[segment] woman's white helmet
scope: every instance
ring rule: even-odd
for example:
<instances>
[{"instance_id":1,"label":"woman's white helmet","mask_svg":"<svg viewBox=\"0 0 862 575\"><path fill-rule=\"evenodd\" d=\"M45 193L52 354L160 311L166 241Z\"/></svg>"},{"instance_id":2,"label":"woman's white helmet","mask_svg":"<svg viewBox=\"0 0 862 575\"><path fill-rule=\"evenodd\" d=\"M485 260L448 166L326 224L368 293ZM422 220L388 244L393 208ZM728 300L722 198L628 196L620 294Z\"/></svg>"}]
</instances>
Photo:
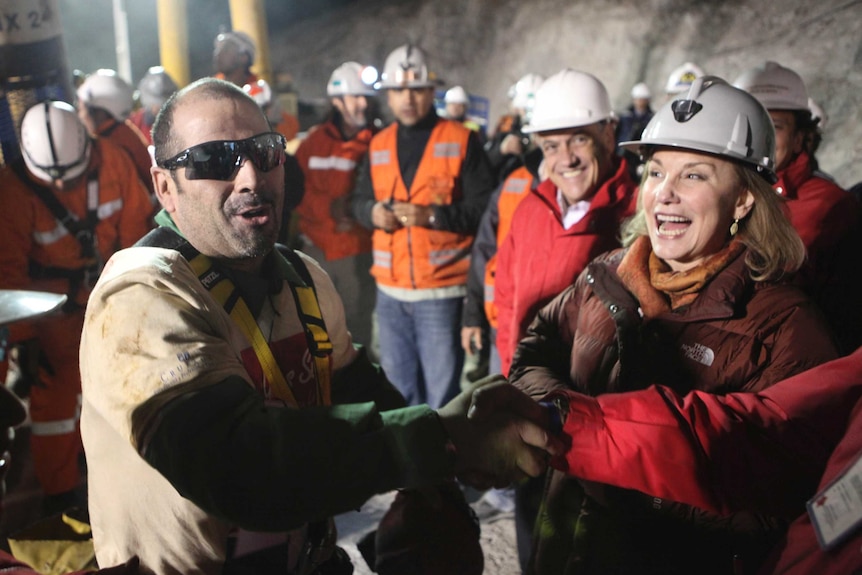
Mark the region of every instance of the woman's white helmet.
<instances>
[{"instance_id":1,"label":"woman's white helmet","mask_svg":"<svg viewBox=\"0 0 862 575\"><path fill-rule=\"evenodd\" d=\"M753 95L769 110L809 110L807 89L801 77L792 70L772 61L767 61L763 65L752 68L742 73L732 84L737 87Z\"/></svg>"},{"instance_id":2,"label":"woman's white helmet","mask_svg":"<svg viewBox=\"0 0 862 575\"><path fill-rule=\"evenodd\" d=\"M116 120L122 122L129 116L133 107L133 89L127 82L117 75L115 71L108 69L99 69L85 79L77 91L78 100L90 107L104 109Z\"/></svg>"},{"instance_id":3,"label":"woman's white helmet","mask_svg":"<svg viewBox=\"0 0 862 575\"><path fill-rule=\"evenodd\" d=\"M380 89L424 88L437 86L436 74L429 72L425 55L421 48L410 44L405 44L392 51L387 57L381 77Z\"/></svg>"},{"instance_id":4,"label":"woman's white helmet","mask_svg":"<svg viewBox=\"0 0 862 575\"><path fill-rule=\"evenodd\" d=\"M78 117L74 107L64 102L47 100L33 106L25 113L21 127L21 145L24 161L30 173L40 180L50 183L56 180L70 181L80 176L87 168L90 156L90 138L85 127Z\"/></svg>"},{"instance_id":5,"label":"woman's white helmet","mask_svg":"<svg viewBox=\"0 0 862 575\"><path fill-rule=\"evenodd\" d=\"M327 85L327 95L330 97L336 97L348 95L353 96L371 96L375 93L372 87L365 83L363 79L363 72L366 68L357 62L350 61L342 64L332 72Z\"/></svg>"},{"instance_id":6,"label":"woman's white helmet","mask_svg":"<svg viewBox=\"0 0 862 575\"><path fill-rule=\"evenodd\" d=\"M611 118L613 113L608 93L603 83L591 74L567 68L550 77L542 83L536 93L529 124L521 130L525 133L542 132L590 125Z\"/></svg>"},{"instance_id":7,"label":"woman's white helmet","mask_svg":"<svg viewBox=\"0 0 862 575\"><path fill-rule=\"evenodd\" d=\"M771 119L766 109L755 97L717 77L706 76L695 80L687 94L667 103L659 109L643 131L640 140L620 143L622 147L636 153L642 153L647 149L657 146L677 148L714 154L743 163L754 169L772 184L775 180L774 166L775 144L775 133Z\"/></svg>"}]
</instances>

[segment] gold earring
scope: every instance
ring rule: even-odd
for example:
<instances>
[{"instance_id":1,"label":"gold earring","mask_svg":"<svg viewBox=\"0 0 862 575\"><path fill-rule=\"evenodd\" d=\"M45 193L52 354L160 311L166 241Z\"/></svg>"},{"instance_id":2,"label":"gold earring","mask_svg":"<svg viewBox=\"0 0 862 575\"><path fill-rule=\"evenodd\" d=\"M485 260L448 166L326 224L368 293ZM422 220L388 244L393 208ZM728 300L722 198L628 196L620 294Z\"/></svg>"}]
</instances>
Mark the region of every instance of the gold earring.
<instances>
[{"instance_id":1,"label":"gold earring","mask_svg":"<svg viewBox=\"0 0 862 575\"><path fill-rule=\"evenodd\" d=\"M736 235L738 231L738 225L739 219L735 218L733 223L731 224L730 229L730 234L732 237Z\"/></svg>"}]
</instances>

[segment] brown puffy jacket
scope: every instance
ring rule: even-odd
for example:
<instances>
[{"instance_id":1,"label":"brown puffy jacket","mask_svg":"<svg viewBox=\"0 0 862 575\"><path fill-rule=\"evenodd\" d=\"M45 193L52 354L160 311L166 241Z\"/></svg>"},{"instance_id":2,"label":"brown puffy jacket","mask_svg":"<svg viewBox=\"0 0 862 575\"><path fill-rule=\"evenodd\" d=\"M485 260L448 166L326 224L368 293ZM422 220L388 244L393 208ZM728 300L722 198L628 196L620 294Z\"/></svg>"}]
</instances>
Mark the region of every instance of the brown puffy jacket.
<instances>
[{"instance_id":1,"label":"brown puffy jacket","mask_svg":"<svg viewBox=\"0 0 862 575\"><path fill-rule=\"evenodd\" d=\"M650 285L625 286L616 271L626 251L617 250L594 260L573 285L542 309L518 347L510 376L514 384L538 399L553 389L566 388L593 395L644 388L657 382L683 393L694 389L718 393L759 390L837 356L832 337L819 312L800 290L786 284L751 281L742 253L708 283L691 305L643 321L635 294L652 289ZM547 483L534 544L533 573L743 573L755 568L785 526L781 520L744 513L723 517L635 492L584 483L553 471Z\"/></svg>"}]
</instances>

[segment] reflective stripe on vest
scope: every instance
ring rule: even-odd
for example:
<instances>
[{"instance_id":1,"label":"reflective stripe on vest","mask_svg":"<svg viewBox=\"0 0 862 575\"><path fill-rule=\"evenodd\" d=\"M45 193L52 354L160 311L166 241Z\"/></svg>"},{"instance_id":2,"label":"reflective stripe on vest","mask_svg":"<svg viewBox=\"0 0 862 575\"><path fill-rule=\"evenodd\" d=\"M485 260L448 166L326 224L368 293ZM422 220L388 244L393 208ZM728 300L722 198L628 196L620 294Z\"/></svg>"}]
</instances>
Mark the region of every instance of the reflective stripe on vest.
<instances>
[{"instance_id":1,"label":"reflective stripe on vest","mask_svg":"<svg viewBox=\"0 0 862 575\"><path fill-rule=\"evenodd\" d=\"M32 435L41 437L52 436L67 435L76 432L77 427L80 417L82 401L82 395L77 393L77 404L75 410L75 415L71 418L59 420L36 422L38 421L31 421L30 428Z\"/></svg>"},{"instance_id":2,"label":"reflective stripe on vest","mask_svg":"<svg viewBox=\"0 0 862 575\"><path fill-rule=\"evenodd\" d=\"M372 152L370 157L370 161L371 165L384 165L390 163L390 150L378 150Z\"/></svg>"},{"instance_id":3,"label":"reflective stripe on vest","mask_svg":"<svg viewBox=\"0 0 862 575\"><path fill-rule=\"evenodd\" d=\"M386 268L391 268L392 264L392 254L389 252L378 250L373 250L373 265L374 265Z\"/></svg>"},{"instance_id":4,"label":"reflective stripe on vest","mask_svg":"<svg viewBox=\"0 0 862 575\"><path fill-rule=\"evenodd\" d=\"M356 166L356 161L350 159L337 156L322 157L318 156L311 156L308 160L308 168L311 170L332 170L348 172L353 171Z\"/></svg>"}]
</instances>

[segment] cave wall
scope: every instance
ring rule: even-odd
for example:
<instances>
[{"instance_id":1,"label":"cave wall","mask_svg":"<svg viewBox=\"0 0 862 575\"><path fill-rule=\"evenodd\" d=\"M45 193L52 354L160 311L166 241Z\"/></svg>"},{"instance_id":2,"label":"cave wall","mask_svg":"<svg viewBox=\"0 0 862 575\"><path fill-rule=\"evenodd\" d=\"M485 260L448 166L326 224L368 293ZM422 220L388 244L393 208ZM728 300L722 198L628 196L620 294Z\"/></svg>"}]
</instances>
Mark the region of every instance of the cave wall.
<instances>
[{"instance_id":1,"label":"cave wall","mask_svg":"<svg viewBox=\"0 0 862 575\"><path fill-rule=\"evenodd\" d=\"M822 168L846 188L862 179L862 0L774 1L634 0L468 0L361 0L324 15L269 31L273 69L290 71L301 99L324 101L328 74L343 61L355 60L382 68L387 53L409 39L426 49L431 66L448 85L461 84L472 93L486 97L491 101L491 123L508 108L506 91L523 73L532 72L548 76L567 66L593 73L605 83L618 110L626 107L631 86L642 80L652 88L654 108L663 101L663 87L670 72L684 61L694 61L708 73L733 81L743 70L771 59L796 70L805 80L811 96L822 106L829 119L818 156Z\"/></svg>"}]
</instances>

